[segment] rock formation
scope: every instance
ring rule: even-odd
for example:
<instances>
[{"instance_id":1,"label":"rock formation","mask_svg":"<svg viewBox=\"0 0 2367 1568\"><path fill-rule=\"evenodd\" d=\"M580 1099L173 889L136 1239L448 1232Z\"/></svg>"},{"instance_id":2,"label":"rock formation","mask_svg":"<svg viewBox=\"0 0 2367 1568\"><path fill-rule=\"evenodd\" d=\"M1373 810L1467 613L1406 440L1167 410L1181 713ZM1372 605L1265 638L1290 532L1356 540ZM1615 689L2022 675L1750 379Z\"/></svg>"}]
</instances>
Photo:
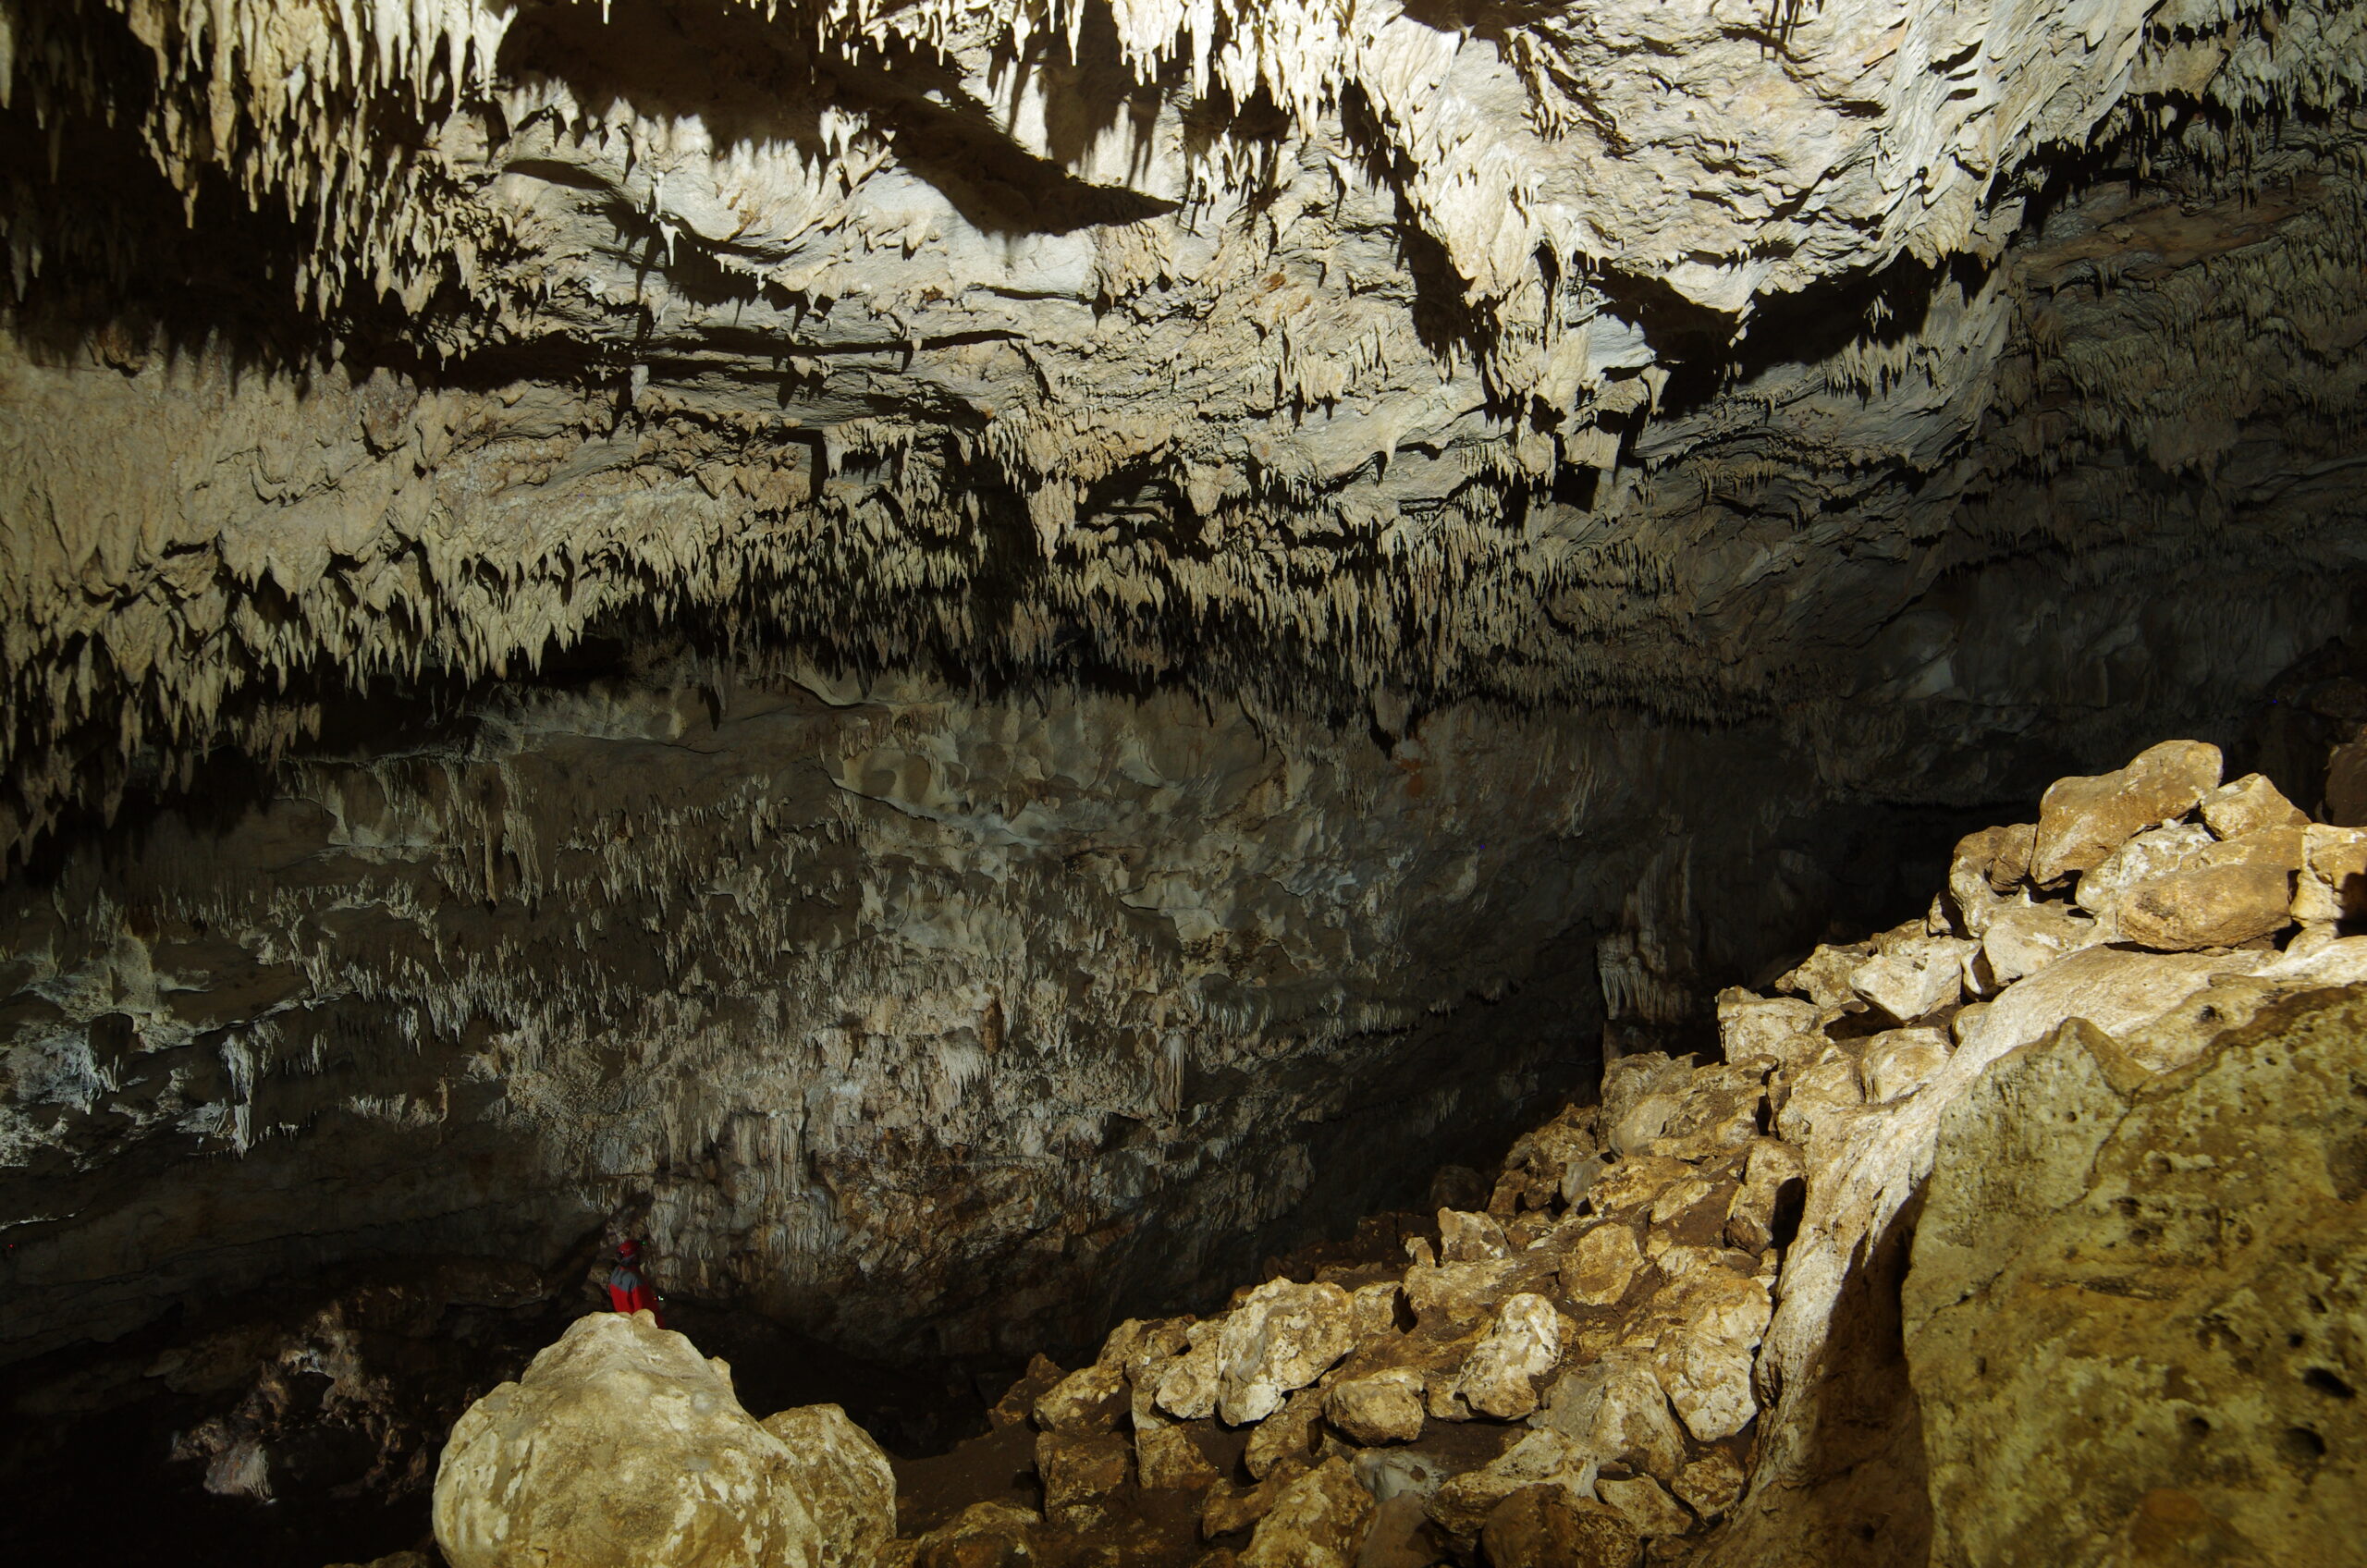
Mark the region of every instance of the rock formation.
<instances>
[{"instance_id":1,"label":"rock formation","mask_svg":"<svg viewBox=\"0 0 2367 1568\"><path fill-rule=\"evenodd\" d=\"M1210 1317L1127 1322L1080 1371L1032 1382L1044 1512L1003 1511L995 1527L1036 1562L1588 1564L1979 1563L2338 1561L2367 1486L2355 1391L2367 1373L2366 1052L2367 940L2322 925L2328 869L2361 831L2310 825L2257 775L2222 785L2215 748L2172 741L2110 775L2060 781L2033 823L1969 835L1929 917L1858 945L1821 947L1764 994L1721 996L1722 1061L1639 1054L1612 1062L1599 1105L1570 1109L1515 1145L1483 1210L1376 1218L1351 1246L1309 1252ZM2166 913L2152 949L2095 936L2000 982L1984 951L2010 909L2102 922L2135 887ZM2185 939L2225 900L2189 867L2233 864L2275 864L2283 900L2238 946ZM884 1562L934 1567L981 1527L974 1510L893 1545ZM2096 876L2165 842L2141 877ZM1085 1468L1044 1461L1091 1446L1107 1460ZM1897 979L1952 962L1945 987Z\"/></svg>"}]
</instances>

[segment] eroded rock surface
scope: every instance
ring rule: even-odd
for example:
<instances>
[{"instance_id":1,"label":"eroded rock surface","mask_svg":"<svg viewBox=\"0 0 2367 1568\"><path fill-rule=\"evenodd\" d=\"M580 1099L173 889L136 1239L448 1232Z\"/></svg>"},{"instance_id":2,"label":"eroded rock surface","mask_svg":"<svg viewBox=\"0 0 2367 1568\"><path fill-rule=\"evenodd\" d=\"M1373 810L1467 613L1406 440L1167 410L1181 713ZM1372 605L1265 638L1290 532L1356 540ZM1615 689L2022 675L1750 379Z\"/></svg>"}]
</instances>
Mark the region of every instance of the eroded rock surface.
<instances>
[{"instance_id":1,"label":"eroded rock surface","mask_svg":"<svg viewBox=\"0 0 2367 1568\"><path fill-rule=\"evenodd\" d=\"M514 1382L502 1384L461 1415L443 1452L435 1489L435 1540L451 1568L539 1568L557 1562L594 1568L643 1568L655 1562L692 1568L868 1568L894 1525L893 1484L885 1459L865 1435L830 1407L782 1414L761 1425L739 1406L724 1365L701 1358L683 1335L658 1329L647 1314L597 1314L580 1318Z\"/></svg>"}]
</instances>

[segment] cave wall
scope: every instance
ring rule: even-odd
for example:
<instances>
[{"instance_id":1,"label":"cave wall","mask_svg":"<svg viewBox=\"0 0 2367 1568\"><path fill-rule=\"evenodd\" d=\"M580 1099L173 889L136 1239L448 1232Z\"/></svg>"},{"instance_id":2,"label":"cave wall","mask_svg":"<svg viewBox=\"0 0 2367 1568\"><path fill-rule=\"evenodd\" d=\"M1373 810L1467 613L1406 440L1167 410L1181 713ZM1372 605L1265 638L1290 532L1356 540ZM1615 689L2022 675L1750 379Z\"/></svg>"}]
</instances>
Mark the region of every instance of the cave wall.
<instances>
[{"instance_id":1,"label":"cave wall","mask_svg":"<svg viewBox=\"0 0 2367 1568\"><path fill-rule=\"evenodd\" d=\"M551 1257L610 1223L665 1236L676 1288L744 1299L865 1348L963 1350L1078 1339L1124 1304L1178 1301L1255 1251L1396 1196L1587 1080L1599 1050L1698 1023L1704 994L1846 919L1881 919L1956 818L2177 732L2235 742L2263 691L2346 628L2367 531L2357 479L2367 397L2367 50L2358 6L2114 3L1498 6L422 4L0 0L0 646L7 1277L57 1307L0 1327L17 1357L341 1258L435 1250Z\"/></svg>"}]
</instances>

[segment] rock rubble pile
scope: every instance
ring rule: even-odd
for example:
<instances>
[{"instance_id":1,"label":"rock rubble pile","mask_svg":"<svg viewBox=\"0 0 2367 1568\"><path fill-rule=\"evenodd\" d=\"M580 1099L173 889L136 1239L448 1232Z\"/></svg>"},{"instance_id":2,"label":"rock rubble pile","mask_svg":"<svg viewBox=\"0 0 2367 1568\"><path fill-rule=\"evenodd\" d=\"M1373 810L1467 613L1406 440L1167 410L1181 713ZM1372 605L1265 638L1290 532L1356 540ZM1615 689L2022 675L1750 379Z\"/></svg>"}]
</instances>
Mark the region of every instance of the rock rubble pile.
<instances>
[{"instance_id":1,"label":"rock rubble pile","mask_svg":"<svg viewBox=\"0 0 2367 1568\"><path fill-rule=\"evenodd\" d=\"M1038 1359L974 1449L1033 1464L1034 1487L907 1510L882 1568L1096 1562L1273 1568L1728 1564L2156 1561L2088 1551L2092 1541L2238 1541L2259 1562L2329 1535L2361 1495L2355 1389L2367 1372L2367 1258L2358 1205L2367 1183L2367 1052L2354 1025L2367 949L2339 923L2367 906L2367 831L2313 825L2257 774L2225 784L2215 747L2171 741L2113 774L2058 781L2036 821L1967 837L1928 915L1863 943L1821 946L1763 991L1721 995L1722 1061L1633 1054L1608 1065L1599 1104L1570 1108L1515 1144L1483 1204L1368 1219L1353 1245L1306 1252L1210 1317L1126 1321L1075 1371ZM2295 1326L2255 1360L2238 1343L2268 1335L2246 1312Z\"/></svg>"}]
</instances>

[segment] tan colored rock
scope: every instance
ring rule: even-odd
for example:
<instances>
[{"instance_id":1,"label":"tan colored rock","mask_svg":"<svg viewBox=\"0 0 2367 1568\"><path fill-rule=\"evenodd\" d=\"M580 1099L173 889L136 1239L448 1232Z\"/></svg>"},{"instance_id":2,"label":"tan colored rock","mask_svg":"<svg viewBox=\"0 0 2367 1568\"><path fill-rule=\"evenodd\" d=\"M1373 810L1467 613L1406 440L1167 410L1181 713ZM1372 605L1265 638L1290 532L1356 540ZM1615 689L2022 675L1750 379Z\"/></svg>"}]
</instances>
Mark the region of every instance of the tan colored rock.
<instances>
[{"instance_id":1,"label":"tan colored rock","mask_svg":"<svg viewBox=\"0 0 2367 1568\"><path fill-rule=\"evenodd\" d=\"M1353 1568L1374 1512L1374 1500L1356 1481L1347 1462L1336 1456L1291 1481L1258 1524L1250 1545L1239 1557L1240 1568Z\"/></svg>"},{"instance_id":2,"label":"tan colored rock","mask_svg":"<svg viewBox=\"0 0 2367 1568\"><path fill-rule=\"evenodd\" d=\"M1231 1426L1261 1420L1280 1407L1286 1394L1315 1381L1355 1345L1351 1300L1343 1288L1325 1280L1304 1284L1276 1279L1255 1288L1225 1318L1217 1339L1218 1379L1216 1412Z\"/></svg>"},{"instance_id":3,"label":"tan colored rock","mask_svg":"<svg viewBox=\"0 0 2367 1568\"><path fill-rule=\"evenodd\" d=\"M1818 1031L1816 1004L1800 998L1761 998L1736 986L1719 993L1716 1003L1722 1050L1728 1062L1741 1063L1761 1056L1772 1059L1785 1067L1805 1056L1810 1056L1825 1043Z\"/></svg>"},{"instance_id":4,"label":"tan colored rock","mask_svg":"<svg viewBox=\"0 0 2367 1568\"><path fill-rule=\"evenodd\" d=\"M2074 901L2097 919L2107 939L2116 933L2115 917L2121 901L2134 885L2179 867L2199 851L2216 842L2203 825L2180 823L2139 833L2078 878Z\"/></svg>"},{"instance_id":5,"label":"tan colored rock","mask_svg":"<svg viewBox=\"0 0 2367 1568\"><path fill-rule=\"evenodd\" d=\"M1757 1255L1788 1238L1789 1228L1796 1226L1805 1196L1805 1163L1798 1148L1772 1136L1756 1141L1749 1154L1744 1180L1732 1199L1723 1233L1728 1244Z\"/></svg>"},{"instance_id":6,"label":"tan colored rock","mask_svg":"<svg viewBox=\"0 0 2367 1568\"><path fill-rule=\"evenodd\" d=\"M1642 1560L1642 1544L1633 1527L1613 1511L1597 1503L1574 1498L1565 1488L1533 1484L1504 1498L1490 1513L1480 1537L1490 1568L1635 1568Z\"/></svg>"},{"instance_id":7,"label":"tan colored rock","mask_svg":"<svg viewBox=\"0 0 2367 1568\"><path fill-rule=\"evenodd\" d=\"M1490 1317L1500 1302L1515 1289L1515 1281L1543 1271L1545 1259L1526 1257L1465 1264L1409 1268L1403 1280L1406 1302L1424 1329L1430 1332L1457 1331L1478 1325Z\"/></svg>"},{"instance_id":8,"label":"tan colored rock","mask_svg":"<svg viewBox=\"0 0 2367 1568\"><path fill-rule=\"evenodd\" d=\"M1850 986L1859 995L1903 1023L1911 1023L1961 998L1963 962L1975 945L1958 937L1921 935L1894 943L1850 973Z\"/></svg>"},{"instance_id":9,"label":"tan colored rock","mask_svg":"<svg viewBox=\"0 0 2367 1568\"><path fill-rule=\"evenodd\" d=\"M2119 939L2155 950L2182 951L2233 946L2271 935L2291 923L2294 874L2268 863L2193 866L2148 877L2128 889L2116 913Z\"/></svg>"},{"instance_id":10,"label":"tan colored rock","mask_svg":"<svg viewBox=\"0 0 2367 1568\"><path fill-rule=\"evenodd\" d=\"M1560 1282L1566 1298L1580 1306L1614 1306L1627 1292L1644 1261L1633 1230L1625 1223L1612 1221L1594 1224L1585 1231L1560 1267Z\"/></svg>"},{"instance_id":11,"label":"tan colored rock","mask_svg":"<svg viewBox=\"0 0 2367 1568\"><path fill-rule=\"evenodd\" d=\"M1876 1105L1889 1104L1917 1091L1946 1061L1951 1047L1945 1031L1924 1028L1889 1031L1869 1039L1859 1059L1859 1075L1867 1103Z\"/></svg>"},{"instance_id":12,"label":"tan colored rock","mask_svg":"<svg viewBox=\"0 0 2367 1568\"><path fill-rule=\"evenodd\" d=\"M1686 1444L1647 1351L1622 1347L1564 1371L1555 1381L1536 1425L1564 1439L1568 1451L1562 1464L1582 1465L1589 1486L1596 1467L1615 1463L1665 1480L1675 1478L1686 1459Z\"/></svg>"},{"instance_id":13,"label":"tan colored rock","mask_svg":"<svg viewBox=\"0 0 2367 1568\"><path fill-rule=\"evenodd\" d=\"M1695 1522L1691 1514L1661 1484L1647 1475L1623 1478L1601 1478L1597 1481L1596 1493L1601 1502L1628 1524L1637 1536L1646 1539L1671 1539L1684 1537L1693 1529Z\"/></svg>"},{"instance_id":14,"label":"tan colored rock","mask_svg":"<svg viewBox=\"0 0 2367 1568\"><path fill-rule=\"evenodd\" d=\"M1991 886L1996 892L2010 894L2029 879L2037 833L2037 824L2017 824L1996 829L1998 837L1994 841L1993 858L1986 871Z\"/></svg>"},{"instance_id":15,"label":"tan colored rock","mask_svg":"<svg viewBox=\"0 0 2367 1568\"><path fill-rule=\"evenodd\" d=\"M1351 1315L1353 1333L1357 1345L1367 1344L1396 1332L1404 1302L1404 1289L1399 1281L1385 1281L1360 1287L1351 1293Z\"/></svg>"},{"instance_id":16,"label":"tan colored rock","mask_svg":"<svg viewBox=\"0 0 2367 1568\"><path fill-rule=\"evenodd\" d=\"M1219 1473L1185 1429L1153 1414L1137 1414L1134 1420L1134 1464L1139 1485L1150 1489L1199 1489L1219 1479Z\"/></svg>"},{"instance_id":17,"label":"tan colored rock","mask_svg":"<svg viewBox=\"0 0 2367 1568\"><path fill-rule=\"evenodd\" d=\"M2222 839L2235 839L2263 829L2306 827L2310 818L2286 798L2265 776L2255 772L2214 790L2201 803L2201 815L2213 833Z\"/></svg>"},{"instance_id":18,"label":"tan colored rock","mask_svg":"<svg viewBox=\"0 0 2367 1568\"><path fill-rule=\"evenodd\" d=\"M2123 768L2100 776L2065 778L2050 787L2042 797L2030 875L2038 885L2050 886L2065 875L2098 866L2116 850L2144 829L2174 819L2195 808L2219 784L2223 763L2218 748L2204 742L2172 740L2148 749Z\"/></svg>"},{"instance_id":19,"label":"tan colored rock","mask_svg":"<svg viewBox=\"0 0 2367 1568\"><path fill-rule=\"evenodd\" d=\"M452 1568L538 1568L552 1561L587 1568L639 1568L656 1561L690 1568L770 1568L780 1562L823 1563L826 1542L876 1528L877 1522L824 1528L806 1503L811 1482L798 1456L739 1406L726 1374L700 1356L683 1335L657 1329L651 1316L600 1313L582 1317L533 1362L518 1382L502 1384L462 1414L444 1451L435 1487L434 1517L438 1547Z\"/></svg>"},{"instance_id":20,"label":"tan colored rock","mask_svg":"<svg viewBox=\"0 0 2367 1568\"><path fill-rule=\"evenodd\" d=\"M1983 937L1983 953L1993 977L2004 986L2034 973L2068 952L2104 939L2095 921L2064 903L2011 904L1996 912Z\"/></svg>"},{"instance_id":21,"label":"tan colored rock","mask_svg":"<svg viewBox=\"0 0 2367 1568\"><path fill-rule=\"evenodd\" d=\"M1588 1192L1588 1202L1598 1214L1611 1216L1633 1213L1648 1208L1667 1186L1692 1174L1691 1168L1683 1161L1648 1154L1621 1158L1597 1177Z\"/></svg>"},{"instance_id":22,"label":"tan colored rock","mask_svg":"<svg viewBox=\"0 0 2367 1568\"><path fill-rule=\"evenodd\" d=\"M1324 1412L1330 1422L1354 1441L1364 1446L1407 1442L1418 1438L1425 1423L1422 1375L1413 1369L1400 1367L1339 1382L1329 1390Z\"/></svg>"},{"instance_id":23,"label":"tan colored rock","mask_svg":"<svg viewBox=\"0 0 2367 1568\"><path fill-rule=\"evenodd\" d=\"M1563 1350L1560 1321L1551 1303L1535 1292L1520 1292L1504 1301L1490 1332L1472 1352L1456 1381L1454 1394L1475 1412L1504 1420L1523 1416L1538 1408L1534 1380L1552 1369Z\"/></svg>"},{"instance_id":24,"label":"tan colored rock","mask_svg":"<svg viewBox=\"0 0 2367 1568\"><path fill-rule=\"evenodd\" d=\"M1957 843L1948 872L1946 898L1962 927L1961 934L1977 939L1982 937L1994 912L2006 902L2006 894L1992 882L1991 874L2008 838L2016 832L2012 827L1990 827L1967 836ZM2007 880L2005 888L2011 888L2016 878ZM2027 853L2020 858L2026 867Z\"/></svg>"},{"instance_id":25,"label":"tan colored rock","mask_svg":"<svg viewBox=\"0 0 2367 1568\"><path fill-rule=\"evenodd\" d=\"M1220 1366L1220 1332L1225 1319L1220 1318L1198 1323L1187 1329L1187 1349L1167 1361L1159 1371L1154 1395L1156 1408L1186 1421L1206 1418L1216 1411L1221 1385Z\"/></svg>"},{"instance_id":26,"label":"tan colored rock","mask_svg":"<svg viewBox=\"0 0 2367 1568\"><path fill-rule=\"evenodd\" d=\"M1984 1063L2047 1034L2067 1018L2082 1017L2117 1035L2148 1023L2210 982L2214 974L2248 974L2275 955L2264 953L2143 953L2094 946L2068 955L2005 990L1997 1000L1958 1018L1958 1055L1968 1053L1968 1064Z\"/></svg>"},{"instance_id":27,"label":"tan colored rock","mask_svg":"<svg viewBox=\"0 0 2367 1568\"><path fill-rule=\"evenodd\" d=\"M1653 1367L1669 1402L1692 1435L1702 1442L1715 1441L1739 1432L1758 1412L1750 1378L1756 1354L1773 1311L1766 1281L1713 1266L1692 1269L1670 1285L1676 1298L1667 1314L1684 1328L1662 1336L1653 1353Z\"/></svg>"},{"instance_id":28,"label":"tan colored rock","mask_svg":"<svg viewBox=\"0 0 2367 1568\"><path fill-rule=\"evenodd\" d=\"M1436 1215L1441 1235L1440 1257L1442 1262L1478 1262L1504 1257L1510 1249L1502 1225L1491 1215L1441 1208Z\"/></svg>"},{"instance_id":29,"label":"tan colored rock","mask_svg":"<svg viewBox=\"0 0 2367 1568\"><path fill-rule=\"evenodd\" d=\"M1326 1401L1322 1390L1310 1387L1294 1392L1282 1408L1253 1429L1244 1452L1243 1464L1253 1478L1261 1479L1285 1467L1303 1469L1313 1461L1316 1445L1316 1425Z\"/></svg>"},{"instance_id":30,"label":"tan colored rock","mask_svg":"<svg viewBox=\"0 0 2367 1568\"><path fill-rule=\"evenodd\" d=\"M1029 1541L1044 1522L1036 1513L1007 1502L992 1501L971 1504L953 1519L916 1540L892 1542L881 1557L882 1568L1023 1568L1035 1557Z\"/></svg>"},{"instance_id":31,"label":"tan colored rock","mask_svg":"<svg viewBox=\"0 0 2367 1568\"><path fill-rule=\"evenodd\" d=\"M1504 1499L1527 1487L1547 1483L1576 1498L1591 1499L1597 1463L1576 1450L1555 1430L1539 1429L1529 1432L1496 1459L1478 1468L1455 1475L1437 1488L1429 1501L1429 1517L1452 1540L1466 1546L1478 1536L1490 1513Z\"/></svg>"},{"instance_id":32,"label":"tan colored rock","mask_svg":"<svg viewBox=\"0 0 2367 1568\"><path fill-rule=\"evenodd\" d=\"M1830 1047L1791 1084L1775 1119L1776 1129L1784 1140L1803 1148L1828 1140L1833 1132L1856 1115L1864 1101L1855 1060L1834 1046Z\"/></svg>"},{"instance_id":33,"label":"tan colored rock","mask_svg":"<svg viewBox=\"0 0 2367 1568\"><path fill-rule=\"evenodd\" d=\"M1036 1424L1042 1430L1078 1434L1112 1431L1128 1408L1129 1390L1123 1366L1100 1361L1066 1376L1038 1399L1033 1412Z\"/></svg>"},{"instance_id":34,"label":"tan colored rock","mask_svg":"<svg viewBox=\"0 0 2367 1568\"><path fill-rule=\"evenodd\" d=\"M1039 1434L1036 1446L1036 1467L1044 1490L1046 1518L1054 1525L1069 1530L1090 1529L1103 1519L1107 1501L1127 1479L1132 1450L1127 1439L1108 1431L1081 1434L1049 1431Z\"/></svg>"},{"instance_id":35,"label":"tan colored rock","mask_svg":"<svg viewBox=\"0 0 2367 1568\"><path fill-rule=\"evenodd\" d=\"M2158 1077L2128 1068L2108 1043L2075 1025L2005 1058L1947 1112L1901 1304L1908 1361L1923 1417L1937 1568L2014 1562L2318 1564L2356 1561L2361 1501L2367 1489L2367 1354L2360 1329L2367 1288L2367 1079L2359 1043L2367 1034L2367 993L2353 989L2300 998L2207 1046L2189 1066Z\"/></svg>"},{"instance_id":36,"label":"tan colored rock","mask_svg":"<svg viewBox=\"0 0 2367 1568\"><path fill-rule=\"evenodd\" d=\"M1683 1467L1674 1483L1675 1495L1703 1521L1713 1521L1729 1511L1740 1498L1748 1479L1741 1467L1723 1449L1711 1449Z\"/></svg>"},{"instance_id":37,"label":"tan colored rock","mask_svg":"<svg viewBox=\"0 0 2367 1568\"><path fill-rule=\"evenodd\" d=\"M760 1425L789 1450L801 1479L801 1489L821 1537L819 1559L822 1568L867 1568L895 1533L896 1490L893 1470L884 1452L837 1403L797 1407L766 1417Z\"/></svg>"},{"instance_id":38,"label":"tan colored rock","mask_svg":"<svg viewBox=\"0 0 2367 1568\"><path fill-rule=\"evenodd\" d=\"M1820 1011L1838 1009L1850 1002L1856 995L1849 977L1876 953L1872 944L1821 945L1807 959L1775 982L1777 990L1807 998Z\"/></svg>"},{"instance_id":39,"label":"tan colored rock","mask_svg":"<svg viewBox=\"0 0 2367 1568\"><path fill-rule=\"evenodd\" d=\"M2307 923L2333 922L2367 915L2367 828L2312 825L2304 829L2304 864L2297 885L2292 913L2295 919Z\"/></svg>"}]
</instances>

